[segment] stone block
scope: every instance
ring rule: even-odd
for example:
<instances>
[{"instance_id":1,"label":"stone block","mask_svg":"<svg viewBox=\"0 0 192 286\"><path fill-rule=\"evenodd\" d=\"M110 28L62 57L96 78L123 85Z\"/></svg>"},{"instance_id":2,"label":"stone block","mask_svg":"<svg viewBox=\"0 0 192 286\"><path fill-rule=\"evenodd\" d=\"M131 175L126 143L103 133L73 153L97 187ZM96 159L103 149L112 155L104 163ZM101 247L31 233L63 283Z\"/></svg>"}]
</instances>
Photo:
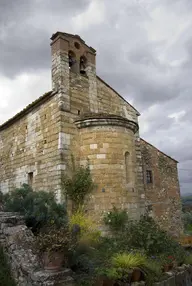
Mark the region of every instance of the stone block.
<instances>
[{"instance_id":1,"label":"stone block","mask_svg":"<svg viewBox=\"0 0 192 286\"><path fill-rule=\"evenodd\" d=\"M47 272L43 270L33 273L30 278L31 278L32 283L37 283L37 285L48 286L48 285L52 285L57 286L55 285L61 286L65 285L67 286L71 286L75 285L74 282L73 278L69 275L71 275L71 271L68 269L64 269L59 272Z\"/></svg>"}]
</instances>

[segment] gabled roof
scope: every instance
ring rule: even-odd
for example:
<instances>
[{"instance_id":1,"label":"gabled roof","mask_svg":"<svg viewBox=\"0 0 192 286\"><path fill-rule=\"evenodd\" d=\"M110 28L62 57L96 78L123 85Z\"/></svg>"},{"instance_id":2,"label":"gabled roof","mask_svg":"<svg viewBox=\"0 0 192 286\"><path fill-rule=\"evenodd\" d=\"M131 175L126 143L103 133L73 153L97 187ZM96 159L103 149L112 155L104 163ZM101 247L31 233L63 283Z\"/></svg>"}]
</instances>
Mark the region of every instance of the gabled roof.
<instances>
[{"instance_id":1,"label":"gabled roof","mask_svg":"<svg viewBox=\"0 0 192 286\"><path fill-rule=\"evenodd\" d=\"M11 118L5 122L1 125L0 126L0 131L6 128L21 118L25 115L32 111L35 108L39 106L53 96L55 93L51 91L48 92L44 94L40 97L28 105L22 110Z\"/></svg>"},{"instance_id":2,"label":"gabled roof","mask_svg":"<svg viewBox=\"0 0 192 286\"><path fill-rule=\"evenodd\" d=\"M128 101L126 101L124 97L123 97L114 89L107 83L101 78L98 76L96 77L109 88L117 95L122 99L135 110L138 116L140 116L140 114L136 108L131 105Z\"/></svg>"},{"instance_id":3,"label":"gabled roof","mask_svg":"<svg viewBox=\"0 0 192 286\"><path fill-rule=\"evenodd\" d=\"M180 163L178 161L171 157L166 154L153 145L146 141L142 138L139 139L141 140L146 144L147 144L153 148L154 148L163 155L169 158L177 163Z\"/></svg>"},{"instance_id":4,"label":"gabled roof","mask_svg":"<svg viewBox=\"0 0 192 286\"><path fill-rule=\"evenodd\" d=\"M5 122L1 125L0 126L0 131L6 128L16 121L23 117L23 116L27 114L32 110L38 106L39 106L46 101L56 93L52 91L49 91L41 96L37 99L28 105L22 110L11 118ZM97 77L97 78L114 92L122 99L134 109L137 113L137 115L140 115L138 111L128 102L116 91L109 85L103 80L98 76Z\"/></svg>"}]
</instances>

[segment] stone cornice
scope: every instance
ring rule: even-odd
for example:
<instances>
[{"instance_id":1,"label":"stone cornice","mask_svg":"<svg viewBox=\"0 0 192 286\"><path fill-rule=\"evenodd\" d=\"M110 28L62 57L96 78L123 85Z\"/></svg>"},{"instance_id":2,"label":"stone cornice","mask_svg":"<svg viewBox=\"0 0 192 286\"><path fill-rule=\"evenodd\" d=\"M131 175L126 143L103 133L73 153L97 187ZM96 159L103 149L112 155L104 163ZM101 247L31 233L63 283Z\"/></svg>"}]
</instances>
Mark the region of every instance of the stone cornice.
<instances>
[{"instance_id":1,"label":"stone cornice","mask_svg":"<svg viewBox=\"0 0 192 286\"><path fill-rule=\"evenodd\" d=\"M83 128L101 126L117 126L124 127L131 130L135 133L138 131L139 127L137 123L133 121L127 119L120 116L112 115L104 116L98 115L100 116L95 115L94 117L92 116L89 118L83 118L74 122L79 129Z\"/></svg>"}]
</instances>

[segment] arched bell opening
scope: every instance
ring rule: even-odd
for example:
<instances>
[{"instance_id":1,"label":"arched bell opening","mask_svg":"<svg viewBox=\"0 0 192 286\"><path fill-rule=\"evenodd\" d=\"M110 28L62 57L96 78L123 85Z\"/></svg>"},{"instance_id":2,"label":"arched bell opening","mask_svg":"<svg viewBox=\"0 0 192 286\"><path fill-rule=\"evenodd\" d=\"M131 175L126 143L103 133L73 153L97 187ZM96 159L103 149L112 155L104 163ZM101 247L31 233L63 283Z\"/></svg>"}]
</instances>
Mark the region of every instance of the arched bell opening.
<instances>
[{"instance_id":1,"label":"arched bell opening","mask_svg":"<svg viewBox=\"0 0 192 286\"><path fill-rule=\"evenodd\" d=\"M69 51L68 53L69 63L69 69L74 72L76 72L76 68L77 62L75 53L73 51Z\"/></svg>"},{"instance_id":2,"label":"arched bell opening","mask_svg":"<svg viewBox=\"0 0 192 286\"><path fill-rule=\"evenodd\" d=\"M81 56L80 59L80 73L85 75L86 73L87 60L85 56Z\"/></svg>"}]
</instances>

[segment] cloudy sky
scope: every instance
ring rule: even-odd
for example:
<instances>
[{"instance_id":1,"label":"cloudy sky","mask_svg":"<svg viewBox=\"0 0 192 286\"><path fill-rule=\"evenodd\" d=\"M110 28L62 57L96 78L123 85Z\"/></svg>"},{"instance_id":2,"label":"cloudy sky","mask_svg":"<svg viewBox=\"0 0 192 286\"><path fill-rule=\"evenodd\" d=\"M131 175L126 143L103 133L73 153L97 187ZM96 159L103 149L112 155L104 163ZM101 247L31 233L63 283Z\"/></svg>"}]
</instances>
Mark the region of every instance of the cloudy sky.
<instances>
[{"instance_id":1,"label":"cloudy sky","mask_svg":"<svg viewBox=\"0 0 192 286\"><path fill-rule=\"evenodd\" d=\"M179 161L179 172L181 189L182 193L192 192L191 188L192 180L192 129L191 125L192 119L192 0L53 0L0 0L0 124L23 108L27 104L51 89L51 78L50 69L51 65L50 50L50 36L57 31L61 31L78 34L90 45L97 50L97 73L110 84L140 111L140 133L143 138Z\"/></svg>"}]
</instances>

